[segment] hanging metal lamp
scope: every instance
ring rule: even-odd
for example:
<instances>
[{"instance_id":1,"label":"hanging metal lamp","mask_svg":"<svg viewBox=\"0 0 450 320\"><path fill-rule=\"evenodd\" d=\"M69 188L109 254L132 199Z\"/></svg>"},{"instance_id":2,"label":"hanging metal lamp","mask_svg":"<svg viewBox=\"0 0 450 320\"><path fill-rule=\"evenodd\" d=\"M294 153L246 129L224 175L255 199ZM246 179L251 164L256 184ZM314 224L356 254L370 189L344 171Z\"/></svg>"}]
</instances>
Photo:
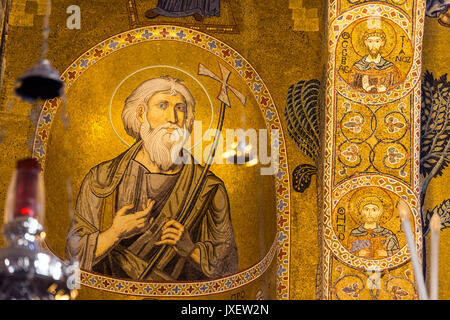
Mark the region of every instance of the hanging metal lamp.
<instances>
[{"instance_id":1,"label":"hanging metal lamp","mask_svg":"<svg viewBox=\"0 0 450 320\"><path fill-rule=\"evenodd\" d=\"M26 101L32 103L39 99L45 100L62 96L64 85L60 79L60 75L58 71L51 67L50 62L46 59L40 59L34 66L26 71L17 81L15 92L17 96Z\"/></svg>"},{"instance_id":2,"label":"hanging metal lamp","mask_svg":"<svg viewBox=\"0 0 450 320\"><path fill-rule=\"evenodd\" d=\"M17 96L26 101L32 103L38 99L45 100L60 97L64 94L64 83L61 81L59 72L51 66L50 62L45 58L48 50L48 38L50 30L49 25L49 20L51 9L51 1L47 0L47 10L44 18L43 37L41 52L41 59L33 66L29 69L25 71L23 75L17 80L14 91Z\"/></svg>"}]
</instances>

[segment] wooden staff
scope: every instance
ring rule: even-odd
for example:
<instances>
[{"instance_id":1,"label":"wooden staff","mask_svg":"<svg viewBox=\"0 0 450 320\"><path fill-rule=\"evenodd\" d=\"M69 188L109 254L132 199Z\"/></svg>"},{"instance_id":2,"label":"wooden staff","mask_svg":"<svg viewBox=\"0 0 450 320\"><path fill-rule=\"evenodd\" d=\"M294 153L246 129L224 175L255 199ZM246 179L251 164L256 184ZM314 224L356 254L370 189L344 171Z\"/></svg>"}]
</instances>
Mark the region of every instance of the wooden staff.
<instances>
[{"instance_id":1,"label":"wooden staff","mask_svg":"<svg viewBox=\"0 0 450 320\"><path fill-rule=\"evenodd\" d=\"M220 113L218 123L211 150L207 159L206 164L202 171L201 175L189 198L185 203L182 210L179 214L176 219L180 224L184 224L194 206L206 179L207 174L211 166L214 159L220 135L222 130L226 107L231 107L227 89L232 91L245 107L246 97L238 91L230 86L229 86L227 82L231 73L229 70L219 63L222 75L222 79L218 77L203 65L199 63L199 70L197 74L207 76L217 81L219 81L222 85L218 98L221 102ZM151 272L167 251L169 246L164 244L152 258L145 269L139 277L139 280L145 279Z\"/></svg>"}]
</instances>

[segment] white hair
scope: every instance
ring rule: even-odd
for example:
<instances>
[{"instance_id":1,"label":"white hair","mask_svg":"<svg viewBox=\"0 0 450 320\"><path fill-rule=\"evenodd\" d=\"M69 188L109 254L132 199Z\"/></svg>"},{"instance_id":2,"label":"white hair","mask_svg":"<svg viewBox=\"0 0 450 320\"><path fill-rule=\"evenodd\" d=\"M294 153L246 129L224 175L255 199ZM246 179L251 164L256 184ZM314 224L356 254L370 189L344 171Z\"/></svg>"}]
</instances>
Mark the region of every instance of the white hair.
<instances>
[{"instance_id":1,"label":"white hair","mask_svg":"<svg viewBox=\"0 0 450 320\"><path fill-rule=\"evenodd\" d=\"M150 79L143 82L131 93L125 101L124 108L122 112L122 119L126 133L136 139L140 139L140 129L142 124L137 117L137 110L139 106L144 106L144 119L148 108L148 102L154 94L161 92L168 92L172 95L180 94L184 99L187 106L184 122L184 126L189 133L192 131L195 111L195 101L187 87L182 82L184 81L168 76L162 76L162 77Z\"/></svg>"},{"instance_id":2,"label":"white hair","mask_svg":"<svg viewBox=\"0 0 450 320\"><path fill-rule=\"evenodd\" d=\"M144 147L147 152L150 159L158 168L164 172L168 171L170 168L179 163L180 157L180 152L184 144L186 132L186 130L180 128L174 124L168 123L158 126L157 128L151 129L148 121L146 117L144 117L144 122L140 128L140 135L144 143ZM173 129L173 132L167 130L170 128Z\"/></svg>"}]
</instances>

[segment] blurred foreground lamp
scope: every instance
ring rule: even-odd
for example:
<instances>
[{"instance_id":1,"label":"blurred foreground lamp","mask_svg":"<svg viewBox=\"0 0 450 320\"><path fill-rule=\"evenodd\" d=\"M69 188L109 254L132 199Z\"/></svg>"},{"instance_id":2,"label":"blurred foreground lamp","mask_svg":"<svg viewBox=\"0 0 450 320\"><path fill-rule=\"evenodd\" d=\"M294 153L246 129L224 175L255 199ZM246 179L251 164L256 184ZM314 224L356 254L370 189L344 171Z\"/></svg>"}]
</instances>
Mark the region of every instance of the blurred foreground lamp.
<instances>
[{"instance_id":1,"label":"blurred foreground lamp","mask_svg":"<svg viewBox=\"0 0 450 320\"><path fill-rule=\"evenodd\" d=\"M59 72L51 66L50 62L45 58L48 51L48 38L50 30L49 25L49 19L51 11L51 1L47 0L47 7L46 14L44 18L43 35L43 40L41 50L41 59L33 66L29 69L25 71L23 75L16 81L15 91L16 95L27 102L32 103L39 99L44 100L60 97L63 95L64 83L61 81Z\"/></svg>"},{"instance_id":2,"label":"blurred foreground lamp","mask_svg":"<svg viewBox=\"0 0 450 320\"><path fill-rule=\"evenodd\" d=\"M41 59L31 68L26 71L17 81L15 91L16 95L27 102L32 103L39 99L44 100L56 98L62 96L62 93L64 85L60 78L59 72L52 67L47 59Z\"/></svg>"},{"instance_id":3,"label":"blurred foreground lamp","mask_svg":"<svg viewBox=\"0 0 450 320\"><path fill-rule=\"evenodd\" d=\"M55 256L41 248L40 242L46 237L42 224L44 219L45 203L44 182L39 163L34 159L25 159L18 162L10 183L8 190L5 208L5 223L3 227L3 234L6 239L7 246L0 249L0 300L39 300L72 299L76 297L76 292L78 270L77 263L65 264Z\"/></svg>"}]
</instances>

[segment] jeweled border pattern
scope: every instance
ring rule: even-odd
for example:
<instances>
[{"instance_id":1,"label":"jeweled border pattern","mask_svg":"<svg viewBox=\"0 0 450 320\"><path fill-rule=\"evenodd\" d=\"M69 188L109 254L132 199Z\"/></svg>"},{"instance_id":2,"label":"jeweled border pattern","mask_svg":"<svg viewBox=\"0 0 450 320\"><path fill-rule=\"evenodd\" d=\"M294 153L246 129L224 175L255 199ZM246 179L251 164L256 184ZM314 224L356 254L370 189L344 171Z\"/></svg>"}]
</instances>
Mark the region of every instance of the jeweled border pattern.
<instances>
[{"instance_id":1,"label":"jeweled border pattern","mask_svg":"<svg viewBox=\"0 0 450 320\"><path fill-rule=\"evenodd\" d=\"M258 278L264 272L256 270L262 266L265 271L275 252L277 259L277 275L276 290L278 299L289 299L290 226L290 185L285 141L279 115L272 98L265 84L259 75L246 59L241 56L237 51L214 37L198 31L178 26L157 25L127 31L108 38L90 49L78 58L62 73L61 78L68 90L81 75L91 66L115 52L126 47L148 41L178 41L199 47L212 53L233 68L244 80L253 93L263 116L268 129L278 129L280 134L276 142L279 146L279 168L275 176L276 201L277 209L277 236L267 256L255 266L246 271L221 279L210 282L201 282L183 283L184 288L199 288L188 294L182 290L174 290L181 283L156 283L120 280L82 271L83 283L87 285L91 280L98 284L106 280L114 286L96 286L97 289L105 290L128 295L131 287L143 288L147 285L151 285L156 290L138 290L132 295L149 296L167 296L167 292L171 292L170 296L194 296L219 293L241 286ZM52 123L62 99L53 99L45 102L40 114L35 134L33 148L33 156L41 162L43 170L45 170L45 158ZM256 273L242 279L241 274L252 271ZM211 283L215 283L206 289L206 294L200 287ZM226 286L228 280L230 285Z\"/></svg>"},{"instance_id":2,"label":"jeweled border pattern","mask_svg":"<svg viewBox=\"0 0 450 320\"><path fill-rule=\"evenodd\" d=\"M81 277L81 284L91 288L129 295L137 296L164 297L175 297L180 296L184 297L199 296L222 293L236 289L252 282L262 276L271 264L277 250L276 239L267 254L259 263L250 268L228 277L210 281L192 282L163 283L139 281L132 281L108 277L97 274L82 272Z\"/></svg>"},{"instance_id":3,"label":"jeweled border pattern","mask_svg":"<svg viewBox=\"0 0 450 320\"><path fill-rule=\"evenodd\" d=\"M335 64L335 51L339 37L344 30L358 19L362 19L368 16L374 15L385 18L392 22L397 24L409 37L415 28L411 29L412 23L405 14L393 6L377 4L368 4L356 6L345 12L330 23L328 39L329 57ZM336 89L342 96L354 102L359 103L374 105L391 103L400 100L409 95L419 82L421 62L420 58L415 58L409 71L403 83L397 88L382 94L367 94L355 91L336 73ZM414 57L421 57L421 45L416 46L416 43L421 43L422 34L419 38L410 39L412 43L412 47L414 51Z\"/></svg>"}]
</instances>

